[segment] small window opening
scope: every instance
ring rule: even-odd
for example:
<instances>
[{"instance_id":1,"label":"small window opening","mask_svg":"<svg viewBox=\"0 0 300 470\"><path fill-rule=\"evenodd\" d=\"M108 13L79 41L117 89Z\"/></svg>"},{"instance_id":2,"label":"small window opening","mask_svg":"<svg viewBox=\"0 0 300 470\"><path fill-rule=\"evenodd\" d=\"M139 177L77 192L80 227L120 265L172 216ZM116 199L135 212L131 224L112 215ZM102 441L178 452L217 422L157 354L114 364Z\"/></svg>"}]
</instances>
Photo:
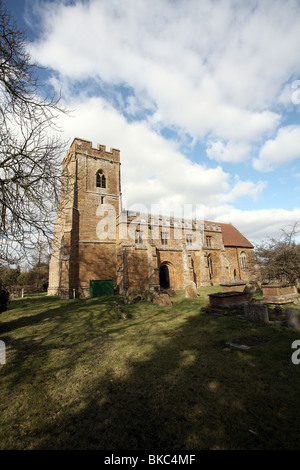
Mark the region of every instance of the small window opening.
<instances>
[{"instance_id":1,"label":"small window opening","mask_svg":"<svg viewBox=\"0 0 300 470\"><path fill-rule=\"evenodd\" d=\"M153 237L154 235L153 231L153 227L151 226L149 226L150 234L150 240L153 241Z\"/></svg>"},{"instance_id":2,"label":"small window opening","mask_svg":"<svg viewBox=\"0 0 300 470\"><path fill-rule=\"evenodd\" d=\"M168 245L168 233L166 232L162 232L161 235L161 244L164 245Z\"/></svg>"},{"instance_id":3,"label":"small window opening","mask_svg":"<svg viewBox=\"0 0 300 470\"><path fill-rule=\"evenodd\" d=\"M138 230L135 233L135 243L138 244L142 244L143 242L143 232Z\"/></svg>"},{"instance_id":4,"label":"small window opening","mask_svg":"<svg viewBox=\"0 0 300 470\"><path fill-rule=\"evenodd\" d=\"M186 239L187 246L191 246L193 244L192 235L188 235L187 234Z\"/></svg>"}]
</instances>

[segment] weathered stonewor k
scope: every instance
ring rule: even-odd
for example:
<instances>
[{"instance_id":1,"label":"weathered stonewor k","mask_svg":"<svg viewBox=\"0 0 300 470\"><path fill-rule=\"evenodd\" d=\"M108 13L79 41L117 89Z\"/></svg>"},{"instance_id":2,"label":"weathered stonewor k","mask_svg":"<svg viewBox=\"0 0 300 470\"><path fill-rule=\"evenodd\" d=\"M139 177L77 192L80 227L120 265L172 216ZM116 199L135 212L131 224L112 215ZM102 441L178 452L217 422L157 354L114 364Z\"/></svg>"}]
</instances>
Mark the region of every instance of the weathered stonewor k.
<instances>
[{"instance_id":1,"label":"weathered stonewor k","mask_svg":"<svg viewBox=\"0 0 300 470\"><path fill-rule=\"evenodd\" d=\"M252 244L230 224L191 220L185 220L174 217L166 217L159 214L138 214L122 209L120 165L120 151L115 149L108 151L102 144L93 149L91 142L75 138L63 161L61 194L54 231L54 238L52 246L48 294L70 298L76 296L90 296L90 281L110 281L115 292L123 294L130 288L136 292L147 292L162 289L182 289L192 282L197 286L220 284L238 279L248 281L253 274L251 265Z\"/></svg>"}]
</instances>

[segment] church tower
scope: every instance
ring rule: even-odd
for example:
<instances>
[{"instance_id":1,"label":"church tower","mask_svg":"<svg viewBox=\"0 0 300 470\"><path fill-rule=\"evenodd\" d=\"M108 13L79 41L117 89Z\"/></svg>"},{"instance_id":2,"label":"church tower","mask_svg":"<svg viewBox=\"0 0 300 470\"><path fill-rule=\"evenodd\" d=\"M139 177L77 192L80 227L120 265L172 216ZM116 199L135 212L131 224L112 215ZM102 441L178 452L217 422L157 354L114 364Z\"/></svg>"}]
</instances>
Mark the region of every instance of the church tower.
<instances>
[{"instance_id":1,"label":"church tower","mask_svg":"<svg viewBox=\"0 0 300 470\"><path fill-rule=\"evenodd\" d=\"M54 231L50 267L48 294L69 298L76 296L89 296L90 280L113 280L115 285L117 277L116 232L112 230L109 237L105 232L105 222L109 214L114 224L121 210L120 151L115 149L106 150L105 146L99 145L94 149L91 142L75 138L63 162L61 194Z\"/></svg>"},{"instance_id":2,"label":"church tower","mask_svg":"<svg viewBox=\"0 0 300 470\"><path fill-rule=\"evenodd\" d=\"M109 293L117 292L121 294L127 293L129 289L139 292L153 292L160 289L183 289L191 282L197 286L218 284L238 279L247 280L251 273L248 267L253 249L253 245L231 225L204 221L201 230L195 220L188 220L162 216L158 214L143 214L121 209L120 151L112 148L108 152L103 144L93 148L91 142L75 138L63 161L60 201L58 207L51 253L48 294L65 298L94 296L102 295L104 286L109 286ZM185 227L180 232L181 236L177 237L178 227Z\"/></svg>"}]
</instances>

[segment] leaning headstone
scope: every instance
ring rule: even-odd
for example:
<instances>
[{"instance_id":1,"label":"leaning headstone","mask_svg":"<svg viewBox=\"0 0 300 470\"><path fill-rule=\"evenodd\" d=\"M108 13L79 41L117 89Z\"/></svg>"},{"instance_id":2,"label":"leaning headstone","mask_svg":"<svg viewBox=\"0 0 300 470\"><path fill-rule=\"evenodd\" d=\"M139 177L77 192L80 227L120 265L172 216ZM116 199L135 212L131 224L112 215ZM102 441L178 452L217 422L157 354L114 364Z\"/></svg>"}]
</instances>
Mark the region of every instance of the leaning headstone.
<instances>
[{"instance_id":1,"label":"leaning headstone","mask_svg":"<svg viewBox=\"0 0 300 470\"><path fill-rule=\"evenodd\" d=\"M162 306L172 306L172 303L168 294L164 293L154 293L153 296L153 302L155 305Z\"/></svg>"},{"instance_id":2,"label":"leaning headstone","mask_svg":"<svg viewBox=\"0 0 300 470\"><path fill-rule=\"evenodd\" d=\"M246 293L252 293L254 294L256 290L257 289L255 285L251 284L246 284L246 285L243 291Z\"/></svg>"},{"instance_id":3,"label":"leaning headstone","mask_svg":"<svg viewBox=\"0 0 300 470\"><path fill-rule=\"evenodd\" d=\"M255 293L257 288L254 285L250 284L246 284L245 288L244 288L243 292L247 294L247 299L250 303L253 298L254 294Z\"/></svg>"},{"instance_id":4,"label":"leaning headstone","mask_svg":"<svg viewBox=\"0 0 300 470\"><path fill-rule=\"evenodd\" d=\"M134 303L134 290L132 288L128 288L127 292L126 290L125 299L125 303L131 304Z\"/></svg>"},{"instance_id":5,"label":"leaning headstone","mask_svg":"<svg viewBox=\"0 0 300 470\"><path fill-rule=\"evenodd\" d=\"M245 316L247 320L259 323L268 324L269 320L268 309L266 305L258 305L252 304L248 303L250 304L245 304L244 307Z\"/></svg>"},{"instance_id":6,"label":"leaning headstone","mask_svg":"<svg viewBox=\"0 0 300 470\"><path fill-rule=\"evenodd\" d=\"M196 288L196 284L194 282L190 282L186 285L185 290L185 297L188 298L197 298L198 296Z\"/></svg>"},{"instance_id":7,"label":"leaning headstone","mask_svg":"<svg viewBox=\"0 0 300 470\"><path fill-rule=\"evenodd\" d=\"M285 314L288 327L291 328L296 329L300 329L300 309L296 308L292 308L290 307L285 309Z\"/></svg>"},{"instance_id":8,"label":"leaning headstone","mask_svg":"<svg viewBox=\"0 0 300 470\"><path fill-rule=\"evenodd\" d=\"M115 304L117 311L118 309L118 312L123 319L127 319L128 318L126 313L123 310L120 305L116 302L113 303Z\"/></svg>"},{"instance_id":9,"label":"leaning headstone","mask_svg":"<svg viewBox=\"0 0 300 470\"><path fill-rule=\"evenodd\" d=\"M146 301L149 302L153 299L152 298L150 290L146 289L148 290L145 290L144 295Z\"/></svg>"}]
</instances>

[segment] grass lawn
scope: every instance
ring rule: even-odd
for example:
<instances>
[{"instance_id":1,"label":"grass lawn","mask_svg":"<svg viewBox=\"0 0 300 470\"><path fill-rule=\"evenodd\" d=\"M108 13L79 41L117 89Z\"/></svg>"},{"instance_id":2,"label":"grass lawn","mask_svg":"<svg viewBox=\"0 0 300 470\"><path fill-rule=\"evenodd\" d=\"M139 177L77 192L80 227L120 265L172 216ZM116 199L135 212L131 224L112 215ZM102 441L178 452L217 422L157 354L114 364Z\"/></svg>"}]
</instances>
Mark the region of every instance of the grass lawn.
<instances>
[{"instance_id":1,"label":"grass lawn","mask_svg":"<svg viewBox=\"0 0 300 470\"><path fill-rule=\"evenodd\" d=\"M196 299L185 299L182 291L172 299L173 307L159 307L143 301L130 305L125 304L122 296L67 300L39 295L10 302L8 310L0 315L0 339L6 343L6 365L0 365L0 450L72 449L133 450L193 450L216 449L224 450L285 449L300 449L300 367L291 363L292 342L300 338L300 333L283 326L255 324L236 316L210 315L200 311L208 302L207 293L219 290L213 287L199 289L200 297ZM238 349L225 344L239 341L252 346L248 349ZM127 314L127 320L121 317L115 305L117 300Z\"/></svg>"}]
</instances>

